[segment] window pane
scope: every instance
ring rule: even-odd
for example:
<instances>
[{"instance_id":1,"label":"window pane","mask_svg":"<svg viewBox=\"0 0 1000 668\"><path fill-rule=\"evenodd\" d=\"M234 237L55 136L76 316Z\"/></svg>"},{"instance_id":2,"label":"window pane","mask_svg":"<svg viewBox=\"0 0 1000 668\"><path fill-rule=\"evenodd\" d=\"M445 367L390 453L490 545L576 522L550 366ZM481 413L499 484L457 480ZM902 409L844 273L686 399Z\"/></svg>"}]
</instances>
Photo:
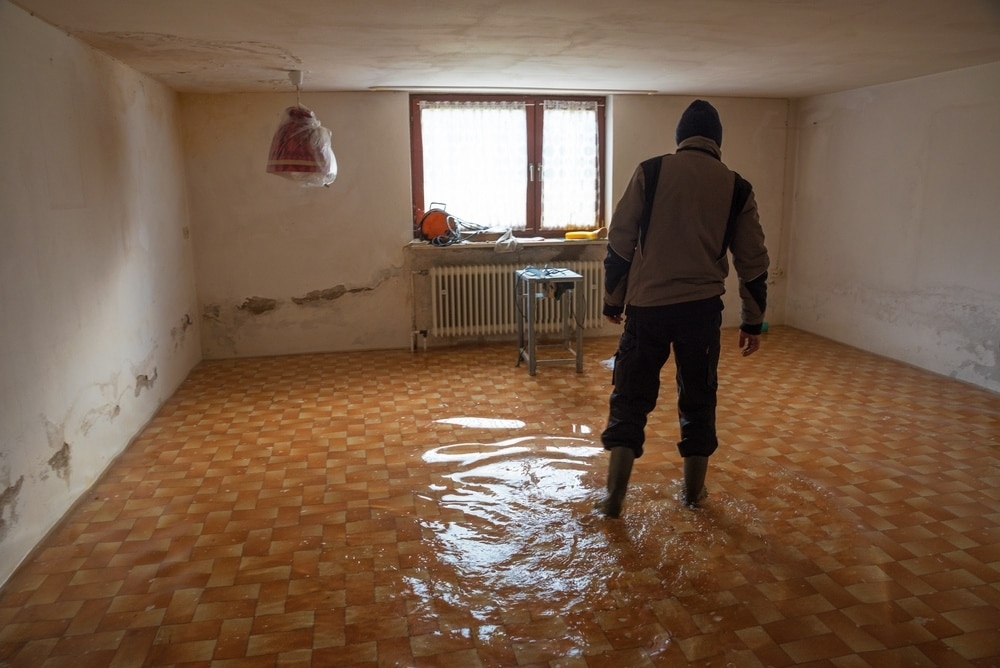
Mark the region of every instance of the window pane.
<instances>
[{"instance_id":1,"label":"window pane","mask_svg":"<svg viewBox=\"0 0 1000 668\"><path fill-rule=\"evenodd\" d=\"M424 101L420 103L423 153L424 202L428 208L432 202L445 204L449 213L473 224L499 228L525 229L526 199L525 174L527 161L525 104L509 102L450 102Z\"/></svg>"},{"instance_id":2,"label":"window pane","mask_svg":"<svg viewBox=\"0 0 1000 668\"><path fill-rule=\"evenodd\" d=\"M597 104L591 101L546 101L544 106L542 172L542 229L593 228L597 225L598 149Z\"/></svg>"}]
</instances>

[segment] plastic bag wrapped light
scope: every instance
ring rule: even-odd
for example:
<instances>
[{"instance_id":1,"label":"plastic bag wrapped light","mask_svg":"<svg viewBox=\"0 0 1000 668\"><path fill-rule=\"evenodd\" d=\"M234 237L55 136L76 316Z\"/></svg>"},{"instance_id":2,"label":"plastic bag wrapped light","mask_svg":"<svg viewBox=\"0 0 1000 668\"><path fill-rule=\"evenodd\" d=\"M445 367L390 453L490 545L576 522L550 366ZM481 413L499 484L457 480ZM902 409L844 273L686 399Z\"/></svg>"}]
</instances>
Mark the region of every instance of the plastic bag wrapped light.
<instances>
[{"instance_id":1,"label":"plastic bag wrapped light","mask_svg":"<svg viewBox=\"0 0 1000 668\"><path fill-rule=\"evenodd\" d=\"M331 132L321 125L313 112L299 103L297 99L297 104L286 109L283 114L281 122L272 140L267 165L267 172L281 176L304 186L329 186L337 177L337 163L331 145ZM302 72L297 70L289 73L291 80L296 85L297 98L302 80Z\"/></svg>"}]
</instances>

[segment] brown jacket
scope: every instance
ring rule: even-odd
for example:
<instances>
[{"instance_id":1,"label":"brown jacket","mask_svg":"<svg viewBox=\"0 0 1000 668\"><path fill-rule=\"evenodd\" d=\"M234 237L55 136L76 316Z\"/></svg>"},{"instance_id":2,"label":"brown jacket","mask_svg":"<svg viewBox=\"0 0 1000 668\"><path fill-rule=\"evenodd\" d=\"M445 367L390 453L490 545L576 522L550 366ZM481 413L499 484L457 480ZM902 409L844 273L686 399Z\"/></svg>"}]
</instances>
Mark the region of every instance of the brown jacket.
<instances>
[{"instance_id":1,"label":"brown jacket","mask_svg":"<svg viewBox=\"0 0 1000 668\"><path fill-rule=\"evenodd\" d=\"M736 176L721 160L721 151L713 140L696 136L681 142L676 153L663 156L645 241L640 245L639 223L645 200L646 186L642 169L637 168L615 210L609 227L606 272L605 314L614 315L629 305L640 307L667 305L719 297L725 292L724 282L729 272L728 256L722 253ZM729 249L740 283L743 328L752 333L759 333L766 304L766 280L769 261L752 189L736 220Z\"/></svg>"}]
</instances>

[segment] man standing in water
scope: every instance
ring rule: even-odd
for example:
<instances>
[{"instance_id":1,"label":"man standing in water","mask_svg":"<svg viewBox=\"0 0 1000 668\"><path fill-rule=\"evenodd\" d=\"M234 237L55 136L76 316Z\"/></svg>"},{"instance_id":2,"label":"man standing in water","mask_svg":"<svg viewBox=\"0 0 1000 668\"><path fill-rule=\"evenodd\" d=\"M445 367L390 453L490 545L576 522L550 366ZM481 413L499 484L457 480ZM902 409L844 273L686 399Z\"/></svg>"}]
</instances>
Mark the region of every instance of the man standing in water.
<instances>
[{"instance_id":1,"label":"man standing in water","mask_svg":"<svg viewBox=\"0 0 1000 668\"><path fill-rule=\"evenodd\" d=\"M709 458L718 447L715 419L724 283L729 271L727 252L731 253L738 278L743 311L738 343L745 357L758 350L766 300L766 284L769 261L751 185L721 162L722 126L716 109L706 101L696 99L683 113L676 129L677 152L645 161L637 169L618 204L609 227L603 314L614 324L625 323L615 358L608 424L602 435L603 447L610 452L607 496L597 506L608 518L620 515L634 460L642 456L647 418L658 398L661 370L674 349L680 430L678 448L683 460L684 504L694 508L706 495L704 484Z\"/></svg>"}]
</instances>

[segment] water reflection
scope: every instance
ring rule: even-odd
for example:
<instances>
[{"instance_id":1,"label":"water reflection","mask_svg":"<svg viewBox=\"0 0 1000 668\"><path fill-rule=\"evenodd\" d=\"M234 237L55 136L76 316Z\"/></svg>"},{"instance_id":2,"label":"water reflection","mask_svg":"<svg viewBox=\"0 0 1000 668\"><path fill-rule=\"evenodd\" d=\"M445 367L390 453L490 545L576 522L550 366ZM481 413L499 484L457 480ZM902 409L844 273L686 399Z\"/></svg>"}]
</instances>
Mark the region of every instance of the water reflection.
<instances>
[{"instance_id":1,"label":"water reflection","mask_svg":"<svg viewBox=\"0 0 1000 668\"><path fill-rule=\"evenodd\" d=\"M698 623L706 632L732 624L740 601L716 606L715 593L751 582L775 595L792 575L805 577L819 572L816 556L827 553L847 563L864 560L854 527L821 489L782 469L759 470L767 461L733 454L713 459L711 495L704 507L693 512L679 504L680 471L650 466L635 472L622 520L607 520L593 508L603 488L606 462L602 446L591 439L558 437L521 437L493 443L466 443L442 446L424 453L423 460L437 472L427 493L440 510L436 517L421 518L427 550L422 570L408 574L409 588L419 600L413 610L430 617L459 610L470 619L466 633L490 635L482 629L506 628L502 643L518 643L508 619L524 614L526 620L551 620L553 630L523 627L523 640L542 656L569 656L593 641L595 616L608 615L600 624L631 625L637 610L660 621L652 626L643 651L650 659L677 648L669 622L672 612L695 602L704 607Z\"/></svg>"},{"instance_id":2,"label":"water reflection","mask_svg":"<svg viewBox=\"0 0 1000 668\"><path fill-rule=\"evenodd\" d=\"M526 425L522 420L474 417L454 417L435 420L436 423L447 424L471 428L496 429L518 429L522 428Z\"/></svg>"},{"instance_id":3,"label":"water reflection","mask_svg":"<svg viewBox=\"0 0 1000 668\"><path fill-rule=\"evenodd\" d=\"M427 463L449 463L450 471L442 474L443 484L434 486L441 507L460 512L458 521L426 521L437 545L436 556L441 563L451 566L469 593L479 588L491 594L487 607L503 607L541 599L554 608L568 610L600 593L602 586L590 561L608 545L605 536L589 527L586 509L593 493L590 459L603 453L599 445L579 439L522 437L493 444L472 443L444 446L425 453Z\"/></svg>"}]
</instances>

